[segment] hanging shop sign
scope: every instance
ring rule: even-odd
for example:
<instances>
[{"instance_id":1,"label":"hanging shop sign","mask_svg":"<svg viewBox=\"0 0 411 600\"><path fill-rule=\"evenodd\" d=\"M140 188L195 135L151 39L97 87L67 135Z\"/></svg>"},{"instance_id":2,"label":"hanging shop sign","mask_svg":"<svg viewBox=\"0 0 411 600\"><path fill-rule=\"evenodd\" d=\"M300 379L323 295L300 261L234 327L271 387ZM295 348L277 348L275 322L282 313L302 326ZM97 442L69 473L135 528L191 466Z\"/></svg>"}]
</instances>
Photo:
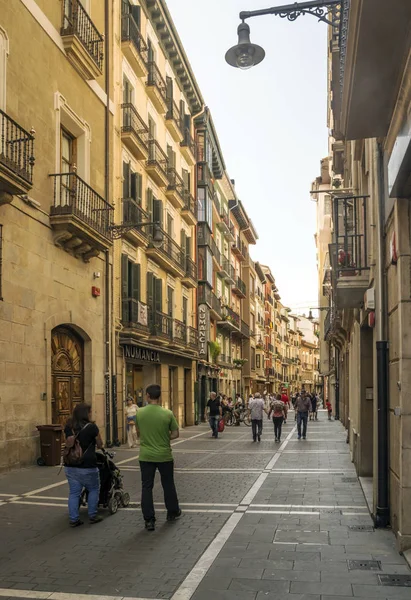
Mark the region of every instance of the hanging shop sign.
<instances>
[{"instance_id":1,"label":"hanging shop sign","mask_svg":"<svg viewBox=\"0 0 411 600\"><path fill-rule=\"evenodd\" d=\"M198 323L199 345L199 356L206 359L208 358L208 353L209 319L209 312L208 308L206 304L200 304L198 308Z\"/></svg>"},{"instance_id":2,"label":"hanging shop sign","mask_svg":"<svg viewBox=\"0 0 411 600\"><path fill-rule=\"evenodd\" d=\"M161 363L160 354L158 351L148 348L144 348L139 346L129 345L124 345L124 354L126 359L138 360L153 363Z\"/></svg>"}]
</instances>

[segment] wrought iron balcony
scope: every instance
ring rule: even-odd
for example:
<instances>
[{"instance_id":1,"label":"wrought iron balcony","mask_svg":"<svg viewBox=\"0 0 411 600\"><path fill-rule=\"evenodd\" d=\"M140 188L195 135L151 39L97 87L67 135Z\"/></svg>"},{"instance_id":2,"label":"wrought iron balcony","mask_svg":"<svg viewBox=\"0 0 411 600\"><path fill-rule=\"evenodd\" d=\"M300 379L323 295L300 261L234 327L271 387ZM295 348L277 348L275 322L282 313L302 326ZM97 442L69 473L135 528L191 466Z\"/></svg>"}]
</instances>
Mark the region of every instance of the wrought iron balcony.
<instances>
[{"instance_id":1,"label":"wrought iron balcony","mask_svg":"<svg viewBox=\"0 0 411 600\"><path fill-rule=\"evenodd\" d=\"M90 186L75 173L61 173L50 175L54 180L54 204L50 210L50 222L54 232L55 244L62 246L66 250L71 252L77 257L81 257L87 262L94 256L98 256L99 252L107 249L112 245L111 228L113 217L113 207L109 204Z\"/></svg>"},{"instance_id":2,"label":"wrought iron balcony","mask_svg":"<svg viewBox=\"0 0 411 600\"><path fill-rule=\"evenodd\" d=\"M192 195L189 190L183 189L184 205L181 210L181 214L182 216L188 224L193 226L197 224L198 214L198 207L196 199Z\"/></svg>"},{"instance_id":3,"label":"wrought iron balcony","mask_svg":"<svg viewBox=\"0 0 411 600\"><path fill-rule=\"evenodd\" d=\"M196 161L196 144L193 138L189 129L185 127L183 134L183 139L180 143L181 151L190 166L194 165Z\"/></svg>"},{"instance_id":4,"label":"wrought iron balcony","mask_svg":"<svg viewBox=\"0 0 411 600\"><path fill-rule=\"evenodd\" d=\"M233 361L231 356L224 354L220 354L218 358L218 362L221 364L228 365L232 365Z\"/></svg>"},{"instance_id":5,"label":"wrought iron balcony","mask_svg":"<svg viewBox=\"0 0 411 600\"><path fill-rule=\"evenodd\" d=\"M242 337L249 338L250 336L250 329L249 325L242 320L241 321L241 328L240 326L241 334L244 336Z\"/></svg>"},{"instance_id":6,"label":"wrought iron balcony","mask_svg":"<svg viewBox=\"0 0 411 600\"><path fill-rule=\"evenodd\" d=\"M148 71L146 66L148 58L148 52L147 45L131 13L122 14L121 29L122 50L134 70L138 76L143 77L147 76Z\"/></svg>"},{"instance_id":7,"label":"wrought iron balcony","mask_svg":"<svg viewBox=\"0 0 411 600\"><path fill-rule=\"evenodd\" d=\"M161 341L170 342L173 338L173 318L170 316L160 311L150 311L149 327L151 336Z\"/></svg>"},{"instance_id":8,"label":"wrought iron balcony","mask_svg":"<svg viewBox=\"0 0 411 600\"><path fill-rule=\"evenodd\" d=\"M148 71L148 75L146 83L147 93L156 108L160 114L165 114L167 110L167 89L165 81L157 65L154 61L150 61L147 63Z\"/></svg>"},{"instance_id":9,"label":"wrought iron balcony","mask_svg":"<svg viewBox=\"0 0 411 600\"><path fill-rule=\"evenodd\" d=\"M173 327L172 344L176 346L186 346L188 341L187 338L187 328L186 324L181 321L177 319L173 319Z\"/></svg>"},{"instance_id":10,"label":"wrought iron balcony","mask_svg":"<svg viewBox=\"0 0 411 600\"><path fill-rule=\"evenodd\" d=\"M199 186L208 186L210 192L214 194L214 190L213 177L210 169L207 162L197 163L197 182Z\"/></svg>"},{"instance_id":11,"label":"wrought iron balcony","mask_svg":"<svg viewBox=\"0 0 411 600\"><path fill-rule=\"evenodd\" d=\"M197 266L195 262L191 258L187 256L185 259L185 273L182 279L182 283L188 287L193 288L197 288Z\"/></svg>"},{"instance_id":12,"label":"wrought iron balcony","mask_svg":"<svg viewBox=\"0 0 411 600\"><path fill-rule=\"evenodd\" d=\"M155 247L150 243L146 251L147 256L148 256L163 267L167 271L175 276L184 277L186 269L184 252L180 246L175 242L171 236L164 231L162 231L164 240L162 246L158 248Z\"/></svg>"},{"instance_id":13,"label":"wrought iron balcony","mask_svg":"<svg viewBox=\"0 0 411 600\"><path fill-rule=\"evenodd\" d=\"M243 298L247 297L246 296L246 285L243 280L240 277L236 277L235 281L232 288L232 291L239 296Z\"/></svg>"},{"instance_id":14,"label":"wrought iron balcony","mask_svg":"<svg viewBox=\"0 0 411 600\"><path fill-rule=\"evenodd\" d=\"M0 204L12 201L12 195L26 193L31 189L32 185L33 168L35 160L34 155L34 139L33 132L27 132L4 112L0 110Z\"/></svg>"},{"instance_id":15,"label":"wrought iron balcony","mask_svg":"<svg viewBox=\"0 0 411 600\"><path fill-rule=\"evenodd\" d=\"M150 314L150 308L144 303L139 301L134 298L122 298L122 324L124 328L133 329L133 333L139 336L147 338L150 332L149 328Z\"/></svg>"},{"instance_id":16,"label":"wrought iron balcony","mask_svg":"<svg viewBox=\"0 0 411 600\"><path fill-rule=\"evenodd\" d=\"M122 113L122 120L121 139L136 159L148 160L149 154L149 131L147 126L135 107L132 103L124 103L121 105Z\"/></svg>"},{"instance_id":17,"label":"wrought iron balcony","mask_svg":"<svg viewBox=\"0 0 411 600\"><path fill-rule=\"evenodd\" d=\"M222 208L219 204L216 196L215 195L215 200L218 204L216 204L219 214L221 221L217 222L217 226L222 232L227 239L231 240L235 239L234 232L234 227L229 218L227 211Z\"/></svg>"},{"instance_id":18,"label":"wrought iron balcony","mask_svg":"<svg viewBox=\"0 0 411 600\"><path fill-rule=\"evenodd\" d=\"M240 315L227 306L223 306L222 313L222 320L218 322L218 325L227 329L231 331L235 331L240 332L241 326L241 320Z\"/></svg>"},{"instance_id":19,"label":"wrought iron balcony","mask_svg":"<svg viewBox=\"0 0 411 600\"><path fill-rule=\"evenodd\" d=\"M235 256L241 261L246 261L248 258L248 253L246 245L242 242L239 236L237 236L236 240L232 245L232 251Z\"/></svg>"},{"instance_id":20,"label":"wrought iron balcony","mask_svg":"<svg viewBox=\"0 0 411 600\"><path fill-rule=\"evenodd\" d=\"M185 187L184 182L182 178L178 173L174 167L168 167L167 171L168 179L168 184L166 192L165 191L167 197L176 209L182 209L185 203L185 195L184 197Z\"/></svg>"},{"instance_id":21,"label":"wrought iron balcony","mask_svg":"<svg viewBox=\"0 0 411 600\"><path fill-rule=\"evenodd\" d=\"M187 340L188 348L196 352L197 352L199 347L199 343L198 330L188 325L187 330Z\"/></svg>"},{"instance_id":22,"label":"wrought iron balcony","mask_svg":"<svg viewBox=\"0 0 411 600\"><path fill-rule=\"evenodd\" d=\"M103 37L99 32L95 26L89 15L79 0L62 0L62 21L61 34L65 50L68 58L73 65L81 74L87 80L98 78L102 73L104 54L104 42Z\"/></svg>"},{"instance_id":23,"label":"wrought iron balcony","mask_svg":"<svg viewBox=\"0 0 411 600\"><path fill-rule=\"evenodd\" d=\"M361 196L353 196L349 197L334 198L334 243L329 247L332 272L332 285L335 295L335 303L338 308L358 308L362 305L365 292L369 286L368 240L367 235L368 226L367 213L367 197Z\"/></svg>"},{"instance_id":24,"label":"wrought iron balcony","mask_svg":"<svg viewBox=\"0 0 411 600\"><path fill-rule=\"evenodd\" d=\"M182 118L180 111L178 107L172 98L167 98L167 102L166 123L167 128L174 140L181 143L184 137L184 128Z\"/></svg>"},{"instance_id":25,"label":"wrought iron balcony","mask_svg":"<svg viewBox=\"0 0 411 600\"><path fill-rule=\"evenodd\" d=\"M229 283L233 284L236 280L236 275L234 267L233 267L228 259L223 259L221 265L221 273L226 281Z\"/></svg>"},{"instance_id":26,"label":"wrought iron balcony","mask_svg":"<svg viewBox=\"0 0 411 600\"><path fill-rule=\"evenodd\" d=\"M156 139L150 139L148 143L149 147L149 152L148 159L146 162L146 170L153 180L161 187L166 187L169 185L168 170L168 158Z\"/></svg>"},{"instance_id":27,"label":"wrought iron balcony","mask_svg":"<svg viewBox=\"0 0 411 600\"><path fill-rule=\"evenodd\" d=\"M149 216L133 198L123 198L122 202L123 210L123 225L136 224L149 221ZM148 243L148 233L147 228L134 228L126 232L125 235L128 239L138 245L146 247Z\"/></svg>"}]
</instances>

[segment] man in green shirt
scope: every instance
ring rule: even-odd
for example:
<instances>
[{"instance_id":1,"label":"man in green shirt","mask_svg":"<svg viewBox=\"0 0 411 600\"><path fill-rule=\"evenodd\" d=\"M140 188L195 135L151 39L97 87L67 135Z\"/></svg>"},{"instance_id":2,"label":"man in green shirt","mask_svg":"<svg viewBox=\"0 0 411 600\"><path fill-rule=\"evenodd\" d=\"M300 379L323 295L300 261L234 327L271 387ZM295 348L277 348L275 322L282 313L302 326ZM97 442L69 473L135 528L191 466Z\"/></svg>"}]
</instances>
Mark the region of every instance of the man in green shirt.
<instances>
[{"instance_id":1,"label":"man in green shirt","mask_svg":"<svg viewBox=\"0 0 411 600\"><path fill-rule=\"evenodd\" d=\"M156 470L158 468L164 493L164 498L167 511L167 521L174 521L181 516L174 480L174 463L171 448L170 441L179 437L179 429L178 424L172 412L161 407L160 401L161 397L161 387L155 383L146 388L147 406L138 410L136 417L137 434L140 439L140 452L139 457L142 485L142 496L141 503L145 526L148 531L155 531L155 514L153 500L153 489Z\"/></svg>"}]
</instances>

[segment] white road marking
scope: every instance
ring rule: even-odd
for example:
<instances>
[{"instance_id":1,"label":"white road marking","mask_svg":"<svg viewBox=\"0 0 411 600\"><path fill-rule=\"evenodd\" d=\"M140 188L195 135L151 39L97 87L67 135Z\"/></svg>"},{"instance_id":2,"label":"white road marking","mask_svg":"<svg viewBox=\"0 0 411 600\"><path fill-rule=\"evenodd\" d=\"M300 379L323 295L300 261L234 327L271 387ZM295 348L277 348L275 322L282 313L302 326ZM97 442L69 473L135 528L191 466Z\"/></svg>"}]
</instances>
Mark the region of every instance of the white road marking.
<instances>
[{"instance_id":1,"label":"white road marking","mask_svg":"<svg viewBox=\"0 0 411 600\"><path fill-rule=\"evenodd\" d=\"M348 505L350 506L327 505L299 505L269 504L251 504L250 507L265 508L285 508L294 509L298 508L329 509L336 509L340 510L345 509L360 509L366 507L360 506L356 506Z\"/></svg>"},{"instance_id":2,"label":"white road marking","mask_svg":"<svg viewBox=\"0 0 411 600\"><path fill-rule=\"evenodd\" d=\"M93 595L73 593L65 593L55 592L9 589L0 588L0 597L12 597L39 600L150 600L146 598L126 597L121 596Z\"/></svg>"}]
</instances>

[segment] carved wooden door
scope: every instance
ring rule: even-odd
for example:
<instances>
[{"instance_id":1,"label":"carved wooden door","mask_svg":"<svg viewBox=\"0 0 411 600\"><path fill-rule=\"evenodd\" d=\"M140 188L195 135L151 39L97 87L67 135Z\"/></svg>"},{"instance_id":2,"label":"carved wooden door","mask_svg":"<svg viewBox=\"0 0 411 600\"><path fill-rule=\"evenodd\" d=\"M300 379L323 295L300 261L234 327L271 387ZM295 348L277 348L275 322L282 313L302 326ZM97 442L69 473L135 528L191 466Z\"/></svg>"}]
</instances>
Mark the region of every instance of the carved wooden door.
<instances>
[{"instance_id":1,"label":"carved wooden door","mask_svg":"<svg viewBox=\"0 0 411 600\"><path fill-rule=\"evenodd\" d=\"M63 327L59 327L52 331L52 413L53 423L58 423L64 426L67 420L70 416L76 403L82 402L84 397L83 390L83 342L74 332L67 328Z\"/></svg>"}]
</instances>

